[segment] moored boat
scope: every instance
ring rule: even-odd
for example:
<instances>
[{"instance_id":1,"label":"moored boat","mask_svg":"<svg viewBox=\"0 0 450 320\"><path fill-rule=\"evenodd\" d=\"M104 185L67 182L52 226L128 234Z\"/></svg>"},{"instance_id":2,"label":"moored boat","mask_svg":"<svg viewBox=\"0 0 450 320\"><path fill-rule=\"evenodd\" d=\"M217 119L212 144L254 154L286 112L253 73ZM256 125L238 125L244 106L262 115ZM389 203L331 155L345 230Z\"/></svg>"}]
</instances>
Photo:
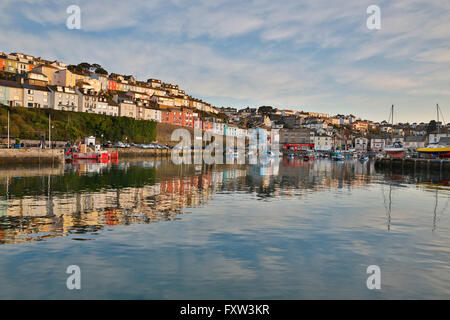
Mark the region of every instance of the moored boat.
<instances>
[{"instance_id":1,"label":"moored boat","mask_svg":"<svg viewBox=\"0 0 450 320\"><path fill-rule=\"evenodd\" d=\"M335 161L341 161L345 160L345 156L342 155L341 152L334 152L332 155L332 159Z\"/></svg>"},{"instance_id":2,"label":"moored boat","mask_svg":"<svg viewBox=\"0 0 450 320\"><path fill-rule=\"evenodd\" d=\"M428 156L432 158L449 158L450 156L450 146L446 146L438 144L432 144L424 148L421 148L417 149L419 156L424 155Z\"/></svg>"},{"instance_id":3,"label":"moored boat","mask_svg":"<svg viewBox=\"0 0 450 320\"><path fill-rule=\"evenodd\" d=\"M397 142L394 143L384 148L384 151L387 157L390 158L403 158L405 154L405 149L402 144L403 143Z\"/></svg>"},{"instance_id":4,"label":"moored boat","mask_svg":"<svg viewBox=\"0 0 450 320\"><path fill-rule=\"evenodd\" d=\"M369 160L369 157L366 155L362 155L359 157L359 161L361 162L365 162Z\"/></svg>"}]
</instances>

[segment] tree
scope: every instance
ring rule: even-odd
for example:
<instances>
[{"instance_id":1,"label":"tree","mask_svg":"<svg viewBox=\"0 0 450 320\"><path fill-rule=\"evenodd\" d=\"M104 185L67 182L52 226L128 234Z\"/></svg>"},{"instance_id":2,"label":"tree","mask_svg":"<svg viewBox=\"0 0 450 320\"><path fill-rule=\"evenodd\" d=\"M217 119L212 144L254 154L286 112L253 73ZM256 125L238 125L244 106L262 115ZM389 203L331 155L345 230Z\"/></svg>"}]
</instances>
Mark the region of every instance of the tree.
<instances>
[{"instance_id":1,"label":"tree","mask_svg":"<svg viewBox=\"0 0 450 320\"><path fill-rule=\"evenodd\" d=\"M269 114L273 113L274 109L273 107L269 106L262 106L258 108L258 113L261 114L266 115L264 114Z\"/></svg>"},{"instance_id":2,"label":"tree","mask_svg":"<svg viewBox=\"0 0 450 320\"><path fill-rule=\"evenodd\" d=\"M97 74L108 75L108 72L104 69L102 67L98 67L100 68L95 69L95 73Z\"/></svg>"},{"instance_id":3,"label":"tree","mask_svg":"<svg viewBox=\"0 0 450 320\"><path fill-rule=\"evenodd\" d=\"M83 62L79 64L78 63L77 67L82 69L84 71L89 71L91 68L91 64L90 64L86 62Z\"/></svg>"},{"instance_id":4,"label":"tree","mask_svg":"<svg viewBox=\"0 0 450 320\"><path fill-rule=\"evenodd\" d=\"M431 120L427 126L427 133L431 133L437 130L437 124L435 120Z\"/></svg>"}]
</instances>

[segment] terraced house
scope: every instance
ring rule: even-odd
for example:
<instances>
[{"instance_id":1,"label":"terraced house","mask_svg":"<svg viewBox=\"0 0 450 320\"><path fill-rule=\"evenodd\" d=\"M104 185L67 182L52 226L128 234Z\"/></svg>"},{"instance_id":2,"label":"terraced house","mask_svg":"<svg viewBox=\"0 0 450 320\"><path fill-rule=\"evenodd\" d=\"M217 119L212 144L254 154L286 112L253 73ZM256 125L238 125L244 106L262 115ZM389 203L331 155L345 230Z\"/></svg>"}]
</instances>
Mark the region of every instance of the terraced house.
<instances>
[{"instance_id":1,"label":"terraced house","mask_svg":"<svg viewBox=\"0 0 450 320\"><path fill-rule=\"evenodd\" d=\"M48 86L50 93L50 106L52 109L66 111L71 111L75 112L79 111L79 98L77 93L75 89L69 87L55 86Z\"/></svg>"},{"instance_id":2,"label":"terraced house","mask_svg":"<svg viewBox=\"0 0 450 320\"><path fill-rule=\"evenodd\" d=\"M0 79L0 104L2 104L13 107L19 107L23 106L23 89L21 84L15 81L5 80Z\"/></svg>"},{"instance_id":3,"label":"terraced house","mask_svg":"<svg viewBox=\"0 0 450 320\"><path fill-rule=\"evenodd\" d=\"M23 88L24 106L30 108L49 108L50 102L50 90L46 87L27 84L26 83L22 85Z\"/></svg>"}]
</instances>

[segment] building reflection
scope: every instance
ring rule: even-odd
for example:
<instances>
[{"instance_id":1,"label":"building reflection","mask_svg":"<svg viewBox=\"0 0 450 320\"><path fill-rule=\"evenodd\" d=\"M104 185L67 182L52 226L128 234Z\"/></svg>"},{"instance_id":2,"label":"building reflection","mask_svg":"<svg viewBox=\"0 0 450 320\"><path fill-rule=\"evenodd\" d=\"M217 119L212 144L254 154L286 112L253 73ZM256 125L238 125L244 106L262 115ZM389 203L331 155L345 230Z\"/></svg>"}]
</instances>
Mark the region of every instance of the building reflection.
<instances>
[{"instance_id":1,"label":"building reflection","mask_svg":"<svg viewBox=\"0 0 450 320\"><path fill-rule=\"evenodd\" d=\"M0 243L17 243L25 241L40 240L53 237L92 233L118 225L127 225L180 219L184 208L205 205L217 192L243 192L254 195L259 199L275 198L279 197L283 199L300 198L310 192L324 192L330 189L362 187L381 176L374 173L373 166L351 161L337 164L327 160L311 162L287 159L262 165L243 166L235 165L198 166L190 165L177 166L167 161L154 161L122 162L116 165L91 163L82 163L56 168L42 168L0 169Z\"/></svg>"}]
</instances>

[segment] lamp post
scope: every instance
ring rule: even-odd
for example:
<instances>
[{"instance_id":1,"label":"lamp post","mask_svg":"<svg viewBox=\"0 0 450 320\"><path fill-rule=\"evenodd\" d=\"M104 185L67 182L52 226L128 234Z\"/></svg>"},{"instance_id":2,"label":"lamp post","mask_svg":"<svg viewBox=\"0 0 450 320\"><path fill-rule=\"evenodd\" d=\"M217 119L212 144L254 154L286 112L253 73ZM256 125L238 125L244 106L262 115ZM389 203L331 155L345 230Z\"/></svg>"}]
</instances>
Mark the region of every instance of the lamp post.
<instances>
[{"instance_id":1,"label":"lamp post","mask_svg":"<svg viewBox=\"0 0 450 320\"><path fill-rule=\"evenodd\" d=\"M8 109L8 129L7 136L8 150L10 147L10 112Z\"/></svg>"},{"instance_id":2,"label":"lamp post","mask_svg":"<svg viewBox=\"0 0 450 320\"><path fill-rule=\"evenodd\" d=\"M51 150L51 114L49 114L49 147Z\"/></svg>"}]
</instances>

